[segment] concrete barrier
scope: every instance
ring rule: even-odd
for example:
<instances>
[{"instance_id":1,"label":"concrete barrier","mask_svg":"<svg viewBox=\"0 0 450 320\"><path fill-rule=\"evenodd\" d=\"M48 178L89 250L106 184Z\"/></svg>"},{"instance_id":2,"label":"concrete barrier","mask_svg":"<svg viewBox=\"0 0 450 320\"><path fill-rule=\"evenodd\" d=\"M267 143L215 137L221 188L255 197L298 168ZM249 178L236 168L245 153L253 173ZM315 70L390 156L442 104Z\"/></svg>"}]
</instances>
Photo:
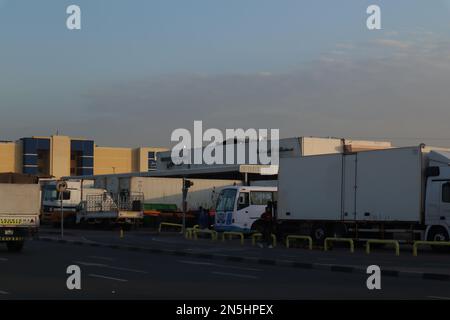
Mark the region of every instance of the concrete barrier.
<instances>
[{"instance_id":1,"label":"concrete barrier","mask_svg":"<svg viewBox=\"0 0 450 320\"><path fill-rule=\"evenodd\" d=\"M353 239L347 238L334 238L328 237L330 238L325 238L324 243L324 251L328 251L328 242L346 242L350 244L350 252L353 253L354 253L354 243Z\"/></svg>"},{"instance_id":2,"label":"concrete barrier","mask_svg":"<svg viewBox=\"0 0 450 320\"><path fill-rule=\"evenodd\" d=\"M245 244L244 243L244 234L240 232L223 232L222 235L222 241L224 242L227 235L229 240L234 236L239 236L240 238L241 245Z\"/></svg>"},{"instance_id":3,"label":"concrete barrier","mask_svg":"<svg viewBox=\"0 0 450 320\"><path fill-rule=\"evenodd\" d=\"M399 242L396 240L391 240L373 239L368 239L366 243L366 253L369 254L370 254L370 244L374 243L381 244L393 244L395 248L396 255L399 256L400 252L399 246Z\"/></svg>"},{"instance_id":4,"label":"concrete barrier","mask_svg":"<svg viewBox=\"0 0 450 320\"><path fill-rule=\"evenodd\" d=\"M286 247L289 248L290 246L290 240L297 240L295 239L303 240L307 240L308 242L308 246L311 251L312 249L312 239L310 236L300 235L288 235L286 238Z\"/></svg>"},{"instance_id":5,"label":"concrete barrier","mask_svg":"<svg viewBox=\"0 0 450 320\"><path fill-rule=\"evenodd\" d=\"M419 244L420 245L429 245L436 246L434 245L443 246L450 246L450 242L446 241L415 241L413 245L413 256L417 256L417 252Z\"/></svg>"}]
</instances>

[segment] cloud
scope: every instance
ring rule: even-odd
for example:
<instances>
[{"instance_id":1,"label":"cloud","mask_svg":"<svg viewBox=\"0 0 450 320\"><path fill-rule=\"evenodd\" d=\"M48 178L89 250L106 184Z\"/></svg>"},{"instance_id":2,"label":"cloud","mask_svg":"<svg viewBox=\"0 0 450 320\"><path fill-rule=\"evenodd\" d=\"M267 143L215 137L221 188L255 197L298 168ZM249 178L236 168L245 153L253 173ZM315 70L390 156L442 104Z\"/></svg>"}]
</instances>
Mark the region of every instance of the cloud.
<instances>
[{"instance_id":1,"label":"cloud","mask_svg":"<svg viewBox=\"0 0 450 320\"><path fill-rule=\"evenodd\" d=\"M65 134L81 135L95 138L98 143L106 145L169 145L171 132L178 127L192 129L194 120L203 120L205 128L279 128L283 137L308 135L355 137L412 137L417 139L393 141L398 144L435 143L433 139L420 138L450 138L448 128L450 92L450 44L436 35L394 35L365 42L342 43L314 60L288 72L263 71L254 73L206 74L177 74L128 80L112 80L108 83L101 83L83 94L84 105L76 109L80 116L59 121L59 126L65 130ZM450 141L442 141L437 144L450 146Z\"/></svg>"},{"instance_id":2,"label":"cloud","mask_svg":"<svg viewBox=\"0 0 450 320\"><path fill-rule=\"evenodd\" d=\"M396 40L390 39L377 39L373 41L375 44L383 46L390 47L405 49L410 47L411 45L410 43L403 41Z\"/></svg>"}]
</instances>

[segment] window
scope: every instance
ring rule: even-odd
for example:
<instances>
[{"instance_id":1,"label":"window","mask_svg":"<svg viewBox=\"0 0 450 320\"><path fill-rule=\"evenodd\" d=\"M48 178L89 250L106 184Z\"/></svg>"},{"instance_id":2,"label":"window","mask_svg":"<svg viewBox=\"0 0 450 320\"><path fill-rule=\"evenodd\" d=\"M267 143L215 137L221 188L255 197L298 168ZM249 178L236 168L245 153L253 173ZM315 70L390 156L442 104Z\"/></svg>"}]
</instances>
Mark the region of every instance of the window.
<instances>
[{"instance_id":1,"label":"window","mask_svg":"<svg viewBox=\"0 0 450 320\"><path fill-rule=\"evenodd\" d=\"M216 207L216 211L233 211L234 207L235 199L237 191L236 189L226 189L222 190L219 196Z\"/></svg>"},{"instance_id":2,"label":"window","mask_svg":"<svg viewBox=\"0 0 450 320\"><path fill-rule=\"evenodd\" d=\"M263 205L265 206L269 203L267 202L273 201L273 194L272 192L264 191L255 191L251 192L251 204L254 205Z\"/></svg>"},{"instance_id":3,"label":"window","mask_svg":"<svg viewBox=\"0 0 450 320\"><path fill-rule=\"evenodd\" d=\"M446 203L450 203L450 182L446 182L448 183L443 184L442 189L442 202Z\"/></svg>"},{"instance_id":4,"label":"window","mask_svg":"<svg viewBox=\"0 0 450 320\"><path fill-rule=\"evenodd\" d=\"M250 203L249 202L249 193L245 192L241 192L239 195L238 204L238 210L244 209L244 208L248 207Z\"/></svg>"}]
</instances>

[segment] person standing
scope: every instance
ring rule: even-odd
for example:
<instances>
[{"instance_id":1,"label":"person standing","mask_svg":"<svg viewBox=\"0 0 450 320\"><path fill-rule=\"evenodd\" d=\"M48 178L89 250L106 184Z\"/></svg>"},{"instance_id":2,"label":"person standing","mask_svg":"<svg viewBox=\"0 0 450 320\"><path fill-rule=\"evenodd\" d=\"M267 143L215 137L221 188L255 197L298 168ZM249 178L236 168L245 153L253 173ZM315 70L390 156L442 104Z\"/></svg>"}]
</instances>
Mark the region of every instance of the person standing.
<instances>
[{"instance_id":1,"label":"person standing","mask_svg":"<svg viewBox=\"0 0 450 320\"><path fill-rule=\"evenodd\" d=\"M273 222L273 217L271 208L269 205L265 207L265 212L261 215L261 219L263 223L263 243L265 243L269 249L273 247L272 242Z\"/></svg>"}]
</instances>

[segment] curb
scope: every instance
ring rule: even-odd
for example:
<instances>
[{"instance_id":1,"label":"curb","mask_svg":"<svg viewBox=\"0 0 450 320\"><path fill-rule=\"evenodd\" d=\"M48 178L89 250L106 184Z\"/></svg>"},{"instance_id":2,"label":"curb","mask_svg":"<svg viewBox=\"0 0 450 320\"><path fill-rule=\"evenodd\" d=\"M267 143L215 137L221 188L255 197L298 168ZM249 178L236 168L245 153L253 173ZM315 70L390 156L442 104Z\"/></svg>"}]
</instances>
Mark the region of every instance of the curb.
<instances>
[{"instance_id":1,"label":"curb","mask_svg":"<svg viewBox=\"0 0 450 320\"><path fill-rule=\"evenodd\" d=\"M175 250L157 248L143 247L114 244L107 244L92 242L85 242L77 240L68 240L40 237L38 241L52 242L56 243L95 247L101 247L113 249L119 249L137 252L144 252L154 254L164 254L178 256L187 256L195 258L233 262L257 264L268 266L277 266L301 269L318 270L342 273L350 273L367 275L366 269L355 266L330 264L312 263L294 261L288 260L266 259L262 258L237 256L218 254L203 253L184 251L179 249ZM445 274L425 272L414 272L389 269L381 269L381 275L384 276L398 278L411 278L427 280L442 281L450 281L450 274Z\"/></svg>"}]
</instances>

